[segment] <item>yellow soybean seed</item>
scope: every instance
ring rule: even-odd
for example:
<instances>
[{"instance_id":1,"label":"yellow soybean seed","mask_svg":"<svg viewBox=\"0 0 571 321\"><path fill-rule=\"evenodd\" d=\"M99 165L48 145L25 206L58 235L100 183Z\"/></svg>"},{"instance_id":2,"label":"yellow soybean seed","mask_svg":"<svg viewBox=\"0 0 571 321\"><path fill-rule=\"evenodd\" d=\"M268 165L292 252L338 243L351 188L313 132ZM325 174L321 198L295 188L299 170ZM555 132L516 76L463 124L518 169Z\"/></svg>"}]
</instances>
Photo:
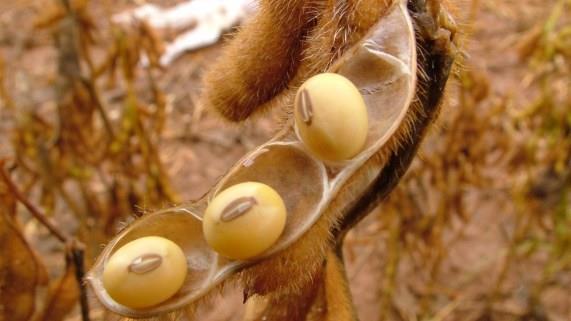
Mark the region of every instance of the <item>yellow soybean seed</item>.
<instances>
[{"instance_id":1,"label":"yellow soybean seed","mask_svg":"<svg viewBox=\"0 0 571 321\"><path fill-rule=\"evenodd\" d=\"M134 240L124 245L111 256L104 266L103 279L103 285L110 296L119 303L128 307L136 309L151 307L165 301L174 295L182 286L187 274L187 265L185 256L181 248L173 242L165 238L156 236L149 236Z\"/></svg>"},{"instance_id":2,"label":"yellow soybean seed","mask_svg":"<svg viewBox=\"0 0 571 321\"><path fill-rule=\"evenodd\" d=\"M363 98L351 81L341 75L330 73L323 73L310 78L300 87L295 98L294 115L300 137L309 150L322 160L339 161L349 159L361 151L366 141L368 130L368 120L367 109Z\"/></svg>"},{"instance_id":3,"label":"yellow soybean seed","mask_svg":"<svg viewBox=\"0 0 571 321\"><path fill-rule=\"evenodd\" d=\"M284 229L286 221L286 207L280 195L268 185L256 182L245 182L230 187L216 195L207 207L203 220L203 231L207 242L215 251L228 258L245 260L254 257L262 253L277 241Z\"/></svg>"}]
</instances>

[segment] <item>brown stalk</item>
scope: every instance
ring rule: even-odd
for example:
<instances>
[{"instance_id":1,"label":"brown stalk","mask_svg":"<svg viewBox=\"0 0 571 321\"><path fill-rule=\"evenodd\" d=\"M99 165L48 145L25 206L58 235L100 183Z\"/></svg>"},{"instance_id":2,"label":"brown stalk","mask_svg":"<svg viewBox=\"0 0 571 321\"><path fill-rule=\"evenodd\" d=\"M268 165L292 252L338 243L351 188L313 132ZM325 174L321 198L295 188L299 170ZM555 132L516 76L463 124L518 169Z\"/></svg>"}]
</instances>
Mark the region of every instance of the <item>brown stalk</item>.
<instances>
[{"instance_id":1,"label":"brown stalk","mask_svg":"<svg viewBox=\"0 0 571 321\"><path fill-rule=\"evenodd\" d=\"M54 235L57 239L63 243L70 243L73 239L67 235L60 229L39 209L28 200L20 191L12 180L8 174L5 169L5 160L0 160L0 177L4 182L10 191L18 201L24 205L32 215Z\"/></svg>"}]
</instances>

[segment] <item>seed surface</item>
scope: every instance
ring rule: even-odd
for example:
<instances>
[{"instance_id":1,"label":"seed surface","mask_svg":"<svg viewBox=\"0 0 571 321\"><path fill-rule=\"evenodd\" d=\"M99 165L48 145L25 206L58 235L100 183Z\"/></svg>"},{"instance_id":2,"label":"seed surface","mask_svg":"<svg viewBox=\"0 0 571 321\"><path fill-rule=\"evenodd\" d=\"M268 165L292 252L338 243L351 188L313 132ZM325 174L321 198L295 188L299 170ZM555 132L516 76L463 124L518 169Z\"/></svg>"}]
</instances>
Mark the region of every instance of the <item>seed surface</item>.
<instances>
[{"instance_id":1,"label":"seed surface","mask_svg":"<svg viewBox=\"0 0 571 321\"><path fill-rule=\"evenodd\" d=\"M351 81L341 75L330 73L323 73L308 79L300 88L295 98L294 114L297 127L301 139L311 152L321 159L331 161L339 161L352 158L362 150L367 138L368 128L368 120L367 109L363 98Z\"/></svg>"},{"instance_id":2,"label":"seed surface","mask_svg":"<svg viewBox=\"0 0 571 321\"><path fill-rule=\"evenodd\" d=\"M105 265L103 275L103 284L109 295L117 302L130 308L139 309L153 306L165 301L175 294L181 287L186 277L187 271L187 265L185 256L181 248L173 242L165 238L156 236L149 236L134 240L126 244L113 253Z\"/></svg>"},{"instance_id":3,"label":"seed surface","mask_svg":"<svg viewBox=\"0 0 571 321\"><path fill-rule=\"evenodd\" d=\"M286 219L286 207L280 195L268 185L256 182L245 182L230 187L216 195L207 208L203 220L203 230L207 243L216 251L227 258L246 260L261 254L275 243L284 230Z\"/></svg>"}]
</instances>

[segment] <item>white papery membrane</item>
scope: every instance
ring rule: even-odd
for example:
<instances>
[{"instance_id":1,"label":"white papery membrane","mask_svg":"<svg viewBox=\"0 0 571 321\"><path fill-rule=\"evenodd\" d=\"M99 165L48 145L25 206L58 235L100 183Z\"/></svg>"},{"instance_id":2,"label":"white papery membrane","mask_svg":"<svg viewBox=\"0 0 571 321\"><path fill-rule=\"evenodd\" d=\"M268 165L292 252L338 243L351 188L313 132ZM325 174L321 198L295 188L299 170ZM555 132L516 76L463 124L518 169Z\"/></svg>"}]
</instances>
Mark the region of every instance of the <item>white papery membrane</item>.
<instances>
[{"instance_id":1,"label":"white papery membrane","mask_svg":"<svg viewBox=\"0 0 571 321\"><path fill-rule=\"evenodd\" d=\"M298 137L294 126L286 127L270 141L260 146L240 160L214 188L209 195L192 204L168 209L146 215L124 230L108 244L87 276L87 280L104 306L115 313L131 317L149 317L181 308L200 298L217 285L238 271L288 247L312 227L350 177L373 155L379 151L401 124L414 96L416 83L416 46L413 26L404 1L378 22L363 40L352 48L331 67L329 72L339 73L352 81L363 95L367 107L369 119L368 136L364 150L351 160L340 163L326 163L313 156ZM202 216L209 200L228 187L245 181L255 181L267 184L276 190L284 200L288 213L286 227L279 240L268 250L258 257L245 261L231 260L220 256L206 244L202 231ZM187 257L188 275L180 291L167 301L149 309L131 309L116 302L108 294L102 284L103 269L109 257L124 244L141 237L154 235L165 237L180 245Z\"/></svg>"}]
</instances>

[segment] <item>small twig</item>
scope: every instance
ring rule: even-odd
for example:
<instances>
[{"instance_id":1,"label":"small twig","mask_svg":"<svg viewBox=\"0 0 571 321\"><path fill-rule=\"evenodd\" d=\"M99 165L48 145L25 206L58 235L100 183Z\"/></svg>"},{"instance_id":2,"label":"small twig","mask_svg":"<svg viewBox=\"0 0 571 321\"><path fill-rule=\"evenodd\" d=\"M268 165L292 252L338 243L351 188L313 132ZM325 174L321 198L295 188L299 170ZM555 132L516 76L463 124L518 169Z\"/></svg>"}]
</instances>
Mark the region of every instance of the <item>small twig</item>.
<instances>
[{"instance_id":1,"label":"small twig","mask_svg":"<svg viewBox=\"0 0 571 321\"><path fill-rule=\"evenodd\" d=\"M45 214L28 200L17 187L10 177L8 173L4 169L5 160L0 160L0 177L5 183L10 191L18 201L22 203L35 218L43 225L59 240L64 243L69 243L72 239L51 222L51 220L47 218Z\"/></svg>"},{"instance_id":2,"label":"small twig","mask_svg":"<svg viewBox=\"0 0 571 321\"><path fill-rule=\"evenodd\" d=\"M85 283L83 282L85 274L84 262L84 258L85 246L81 243L75 240L71 244L71 252L73 263L75 266L75 273L76 279L80 292L80 297L79 299L81 310L82 321L90 321L89 312L89 307L87 295L87 291Z\"/></svg>"},{"instance_id":3,"label":"small twig","mask_svg":"<svg viewBox=\"0 0 571 321\"><path fill-rule=\"evenodd\" d=\"M105 128L108 134L111 141L115 140L115 134L106 110L106 108L103 104L102 100L101 100L97 89L93 80L82 78L81 80L83 84L88 90L89 94L99 113Z\"/></svg>"}]
</instances>

